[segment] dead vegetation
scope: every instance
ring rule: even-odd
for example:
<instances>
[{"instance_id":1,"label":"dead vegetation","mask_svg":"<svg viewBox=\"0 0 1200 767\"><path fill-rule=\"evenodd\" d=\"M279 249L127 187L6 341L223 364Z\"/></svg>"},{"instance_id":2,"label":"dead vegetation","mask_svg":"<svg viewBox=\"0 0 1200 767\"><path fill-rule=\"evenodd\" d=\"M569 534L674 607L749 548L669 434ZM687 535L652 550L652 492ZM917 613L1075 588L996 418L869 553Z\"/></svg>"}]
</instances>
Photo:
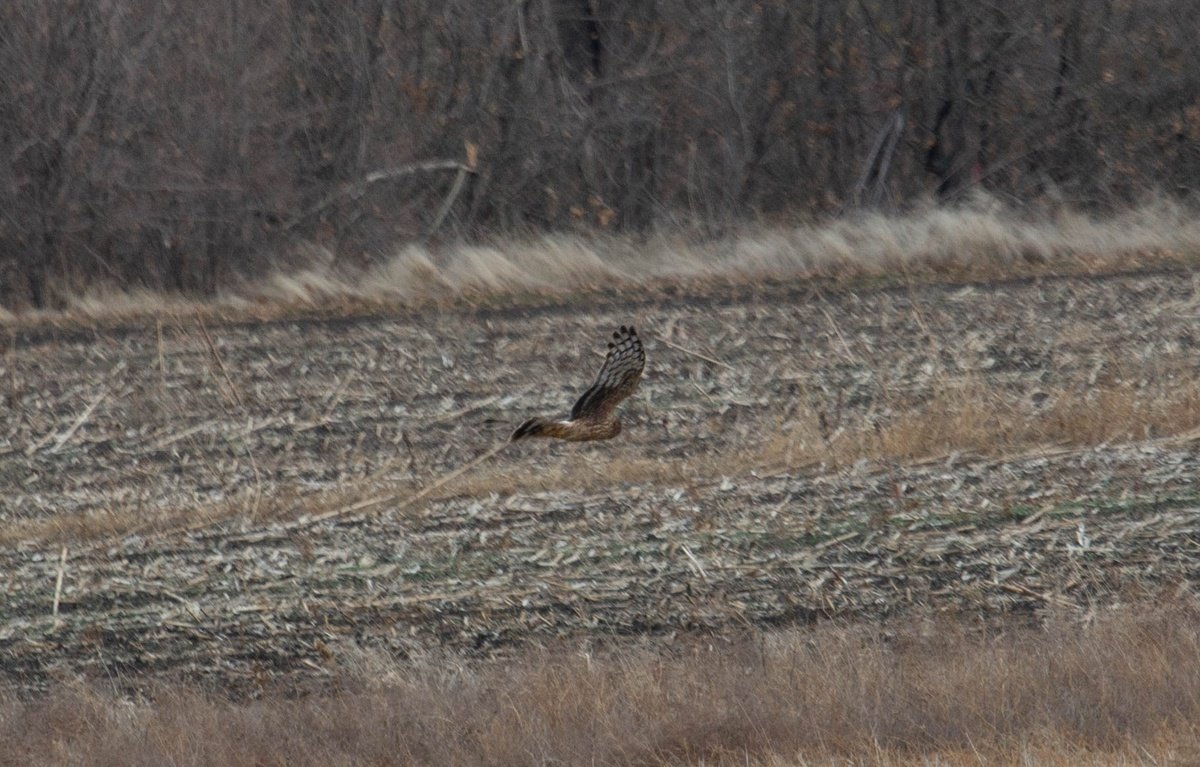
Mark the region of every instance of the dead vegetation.
<instances>
[{"instance_id":1,"label":"dead vegetation","mask_svg":"<svg viewBox=\"0 0 1200 767\"><path fill-rule=\"evenodd\" d=\"M914 287L866 292L782 287L709 291L690 306L600 304L615 322L636 314L649 328L657 362L632 409L642 437L601 450L564 451L530 471L530 450L516 448L487 463L521 414L568 403L592 367L586 349L601 320L570 318L571 335L559 334L568 310L460 311L447 320L455 329L424 329L422 316L228 325L211 331L202 317L182 315L106 331L35 329L11 333L4 374L12 415L0 446L3 475L17 488L3 507L2 542L77 543L204 526L230 518L245 526L317 516L367 503L384 508L415 496L437 500L518 493L601 490L613 484L687 484L696 478L800 471L821 474L869 461L925 461L963 456L1004 457L1041 449L1172 439L1186 444L1200 425L1200 389L1193 374L1192 285L1175 277L1142 276L1089 282L1056 279L996 290L983 287Z\"/></svg>"},{"instance_id":2,"label":"dead vegetation","mask_svg":"<svg viewBox=\"0 0 1200 767\"><path fill-rule=\"evenodd\" d=\"M670 233L650 237L546 235L524 240L508 238L485 244L461 244L435 248L407 244L390 258L362 271L335 266L333 255L314 247L287 262L294 265L265 279L228 288L216 300L194 301L162 292L112 289L99 282L84 295L63 294L64 311L28 311L15 315L0 307L0 323L58 322L202 313L220 317L285 317L307 312L343 314L443 304L486 306L542 303L557 296L584 293L589 299L654 286L672 291L682 284L711 287L714 283L752 285L765 279L819 279L845 283L990 280L1049 275L1082 275L1192 264L1200 246L1200 225L1190 209L1166 200L1152 201L1119 214L1097 217L1064 208L1049 216L1021 213L982 196L956 208L933 207L900 215L874 213L796 225L755 226L719 240Z\"/></svg>"},{"instance_id":3,"label":"dead vegetation","mask_svg":"<svg viewBox=\"0 0 1200 767\"><path fill-rule=\"evenodd\" d=\"M334 0L243 6L208 0L161 18L157 0L113 0L75 12L79 0L6 0L0 11L0 262L0 307L62 309L100 279L120 288L150 287L210 298L283 263L292 276L311 252L343 264L379 263L396 242L472 240L513 232L652 233L660 226L726 235L740 224L867 209L910 210L923 199L953 205L982 190L1029 207L1080 205L1094 211L1120 211L1153 191L1186 200L1200 171L1199 73L1189 58L1200 7L1190 0L1106 4L1101 14L1086 0L1006 2L1004 14L972 15L973 3L952 0L920 8L837 0L810 14L778 0L677 0L584 7L588 0L554 3L407 0L403 17L378 0L351 16ZM860 237L860 222L748 236L743 254L729 241L698 249L732 269L802 268L814 239L822 252L925 258L951 263L974 258L957 215L926 214L913 226L889 225L893 238ZM413 251L392 265L403 283L377 273L386 292L425 292L426 260L437 282L512 286L597 278L605 285L622 249L643 262L638 241L631 238L588 260L540 258L555 242ZM1032 222L1033 239L994 220L1004 257L1036 257L1055 250ZM1138 229L1134 216L1122 227L1096 225L1104 247L1082 249L1085 259ZM1192 226L1185 221L1136 234L1147 250ZM314 282L355 281L354 292L374 292L371 282L317 268ZM657 252L633 280L671 265L670 253Z\"/></svg>"},{"instance_id":4,"label":"dead vegetation","mask_svg":"<svg viewBox=\"0 0 1200 767\"><path fill-rule=\"evenodd\" d=\"M180 313L116 326L14 326L0 361L7 416L1 434L0 641L5 689L42 702L10 706L2 723L20 733L31 716L73 728L79 717L105 723L84 733L98 754L146 753L149 762L187 747L229 764L255 759L206 729L241 733L287 755L287 747L257 733L277 717L329 720L303 748L324 758L387 716L391 732L444 732L413 721L402 701L423 700L437 710L433 669L457 668L482 690L527 680L549 699L580 688L580 668L554 654L582 648L599 668L637 670L710 644L731 663L762 664L744 636L816 623L818 634L767 634L790 651L862 637L868 620L890 628L854 651L927 674L978 674L965 650L933 651L929 636L906 633L905 620L947 627L967 619L1001 633L1057 615L1068 625L1088 625L1149 600L1188 604L1200 557L1197 491L1196 275L1144 273L968 285L782 283L603 298L585 311L569 303L240 324ZM1015 735L1032 691L1002 728L984 712L966 742L967 723L904 720L918 690L969 701L946 715L967 716L972 694L903 672L912 689L834 676L873 701L908 701L843 730L793 730L789 717L833 698L762 708L764 691L719 674L670 702L712 693L718 708L681 708L679 720L653 722L629 752L612 745L623 720L575 701L577 721L597 721L586 742L563 740L548 707L517 738L505 711L486 710L470 737L444 754L391 740L376 761L472 763L473 747L502 735L496 754L610 753L609 762L912 763L918 751L954 764L977 747L986 762L1137 763L1146 748L1161 762L1191 740L1129 720L1116 686L1096 690L1107 720ZM645 333L650 363L619 440L597 445L501 445L513 425L528 414L566 406L594 368L605 332L631 320ZM615 689L609 702L633 698L662 708L664 691ZM154 707L113 707L107 696L150 692ZM923 649L901 663L890 632ZM161 732L151 747L133 742L140 732ZM1092 672L1079 672L1073 687L1088 691ZM357 706L366 719L328 719ZM170 722L198 723L194 740ZM748 746L753 731L775 748Z\"/></svg>"},{"instance_id":5,"label":"dead vegetation","mask_svg":"<svg viewBox=\"0 0 1200 767\"><path fill-rule=\"evenodd\" d=\"M436 645L482 656L559 638L674 635L931 609L993 616L1066 607L1088 610L1185 590L1195 567L1198 398L1195 381L1194 278L1145 274L984 285L837 289L805 283L715 290L665 302L652 292L582 311L570 306L222 325L182 315L106 329L29 328L11 333L2 371L11 410L2 437L4 600L0 638L12 687L44 691L63 672L140 679L181 676L253 695L264 677L298 689L324 685L347 647L374 647L404 657ZM599 445L501 445L515 421L569 403L594 366L604 329L630 320L645 329L651 363L639 394L629 402L623 439Z\"/></svg>"},{"instance_id":6,"label":"dead vegetation","mask_svg":"<svg viewBox=\"0 0 1200 767\"><path fill-rule=\"evenodd\" d=\"M1193 607L1175 605L1094 615L1082 621L1060 614L1041 627L981 631L931 616L873 627L834 624L705 641L681 641L666 652L654 647L529 652L510 662L472 662L437 654L400 662L380 652L359 652L336 671L336 693L292 699L270 694L255 702L234 703L221 696L157 686L144 698L128 702L107 687L70 683L36 702L0 701L0 764L185 765L341 764L860 765L992 764L997 765L1141 765L1190 763L1200 750L1193 724L1200 715L1200 618Z\"/></svg>"}]
</instances>

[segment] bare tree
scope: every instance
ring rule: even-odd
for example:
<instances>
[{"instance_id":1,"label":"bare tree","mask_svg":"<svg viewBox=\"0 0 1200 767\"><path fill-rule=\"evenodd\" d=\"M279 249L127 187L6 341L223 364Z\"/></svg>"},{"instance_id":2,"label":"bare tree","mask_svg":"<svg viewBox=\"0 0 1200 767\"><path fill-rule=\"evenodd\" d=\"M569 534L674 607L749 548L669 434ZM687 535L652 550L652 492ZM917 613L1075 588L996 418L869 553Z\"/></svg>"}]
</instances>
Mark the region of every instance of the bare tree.
<instances>
[{"instance_id":1,"label":"bare tree","mask_svg":"<svg viewBox=\"0 0 1200 767\"><path fill-rule=\"evenodd\" d=\"M295 240L316 241L350 265L372 259L411 237L473 237L511 230L593 229L638 231L681 225L719 231L747 219L800 212L835 212L850 206L901 206L926 196L951 200L976 188L1031 204L1044 197L1114 208L1150 190L1189 196L1200 166L1200 55L1191 34L1200 22L1200 5L1187 1L1027 0L982 5L958 0L839 0L802 6L783 0L350 0L207 0L181 5L148 0L11 0L0 5L0 304L45 306L98 280L208 294L285 256Z\"/></svg>"}]
</instances>

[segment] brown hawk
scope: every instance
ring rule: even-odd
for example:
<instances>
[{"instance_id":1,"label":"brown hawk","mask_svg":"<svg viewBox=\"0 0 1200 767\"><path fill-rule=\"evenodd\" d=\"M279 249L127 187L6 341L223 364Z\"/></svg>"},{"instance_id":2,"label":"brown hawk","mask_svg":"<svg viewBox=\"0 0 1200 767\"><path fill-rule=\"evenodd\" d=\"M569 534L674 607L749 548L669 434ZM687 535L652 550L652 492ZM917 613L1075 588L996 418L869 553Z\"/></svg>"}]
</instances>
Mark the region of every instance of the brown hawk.
<instances>
[{"instance_id":1,"label":"brown hawk","mask_svg":"<svg viewBox=\"0 0 1200 767\"><path fill-rule=\"evenodd\" d=\"M613 333L613 340L609 342L607 356L593 384L578 400L565 420L537 417L526 420L513 432L510 442L530 437L545 437L576 441L604 440L617 436L621 430L621 422L613 414L617 405L633 393L639 382L645 363L644 349L635 328L622 326Z\"/></svg>"}]
</instances>

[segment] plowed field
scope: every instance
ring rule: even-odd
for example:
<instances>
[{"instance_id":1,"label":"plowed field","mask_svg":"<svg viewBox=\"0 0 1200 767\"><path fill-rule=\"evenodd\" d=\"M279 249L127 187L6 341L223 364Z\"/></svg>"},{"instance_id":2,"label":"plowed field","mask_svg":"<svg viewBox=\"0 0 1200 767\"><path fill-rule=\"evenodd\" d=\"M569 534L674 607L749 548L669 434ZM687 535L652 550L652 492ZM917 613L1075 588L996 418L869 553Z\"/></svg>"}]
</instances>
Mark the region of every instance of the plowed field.
<instances>
[{"instance_id":1,"label":"plowed field","mask_svg":"<svg viewBox=\"0 0 1200 767\"><path fill-rule=\"evenodd\" d=\"M582 298L521 308L470 308L258 323L170 316L115 326L15 328L0 359L0 684L30 693L77 673L137 686L139 680L184 678L248 693L268 684L316 685L364 646L401 656L433 650L495 655L529 643L606 643L647 636L656 641L834 619L953 612L985 619L1063 609L1080 614L1190 590L1200 571L1198 274L1169 272L963 285L820 286L803 283ZM640 329L650 358L641 388L623 408L624 433L611 443L577 444L532 441L501 448L511 427L528 415L566 411L597 369L608 332L630 322Z\"/></svg>"}]
</instances>

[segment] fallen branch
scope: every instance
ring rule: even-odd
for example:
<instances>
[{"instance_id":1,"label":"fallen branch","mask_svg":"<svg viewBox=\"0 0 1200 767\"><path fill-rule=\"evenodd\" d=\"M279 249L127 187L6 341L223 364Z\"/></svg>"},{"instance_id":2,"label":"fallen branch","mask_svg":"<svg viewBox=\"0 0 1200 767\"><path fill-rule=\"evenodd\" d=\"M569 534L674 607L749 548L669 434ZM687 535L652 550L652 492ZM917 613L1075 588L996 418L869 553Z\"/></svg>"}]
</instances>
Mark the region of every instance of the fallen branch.
<instances>
[{"instance_id":1,"label":"fallen branch","mask_svg":"<svg viewBox=\"0 0 1200 767\"><path fill-rule=\"evenodd\" d=\"M734 370L733 366L709 356L703 354L686 348L660 337L658 340L666 345L679 351L710 363L716 365L723 367L727 369Z\"/></svg>"},{"instance_id":2,"label":"fallen branch","mask_svg":"<svg viewBox=\"0 0 1200 767\"><path fill-rule=\"evenodd\" d=\"M708 581L708 576L703 566L696 556L691 551L686 544L681 544L681 548L690 561L696 573L706 582Z\"/></svg>"},{"instance_id":3,"label":"fallen branch","mask_svg":"<svg viewBox=\"0 0 1200 767\"><path fill-rule=\"evenodd\" d=\"M85 408L72 424L66 430L55 437L54 432L50 432L37 442L24 449L26 455L32 455L40 450L53 439L54 443L49 452L55 453L62 448L65 444L88 419L99 405L111 392L112 387L109 383L105 383L101 391ZM117 363L105 378L110 380L125 368L124 361Z\"/></svg>"},{"instance_id":4,"label":"fallen branch","mask_svg":"<svg viewBox=\"0 0 1200 767\"><path fill-rule=\"evenodd\" d=\"M111 391L110 387L106 386L88 405L72 424L72 425L56 438L54 445L49 450L50 453L57 453L91 415L97 407L108 395Z\"/></svg>"},{"instance_id":5,"label":"fallen branch","mask_svg":"<svg viewBox=\"0 0 1200 767\"><path fill-rule=\"evenodd\" d=\"M450 170L458 170L459 178L451 191L453 196L447 199L452 203L457 194L463 177L476 171L473 163L464 163L457 160L431 160L370 172L358 181L343 185L308 208L294 216L283 226L283 231L289 231L308 218L320 212L344 197L358 198L364 194L368 186L383 181L389 181L420 173ZM442 212L435 223L441 224Z\"/></svg>"},{"instance_id":6,"label":"fallen branch","mask_svg":"<svg viewBox=\"0 0 1200 767\"><path fill-rule=\"evenodd\" d=\"M855 207L859 207L863 204L869 185L871 188L867 204L873 206L878 205L882 197L891 162L896 146L905 126L905 118L901 110L896 110L889 117L877 135L870 151L862 172L850 195L851 204Z\"/></svg>"},{"instance_id":7,"label":"fallen branch","mask_svg":"<svg viewBox=\"0 0 1200 767\"><path fill-rule=\"evenodd\" d=\"M1070 607L1076 606L1073 603L1058 596L1053 594L1044 594L1018 584L999 583L999 588L1010 593L1037 599L1047 603Z\"/></svg>"},{"instance_id":8,"label":"fallen branch","mask_svg":"<svg viewBox=\"0 0 1200 767\"><path fill-rule=\"evenodd\" d=\"M235 404L244 409L245 404L243 399L234 384L210 336L199 312L197 312L196 317L197 323L211 356L222 375L227 385Z\"/></svg>"},{"instance_id":9,"label":"fallen branch","mask_svg":"<svg viewBox=\"0 0 1200 767\"><path fill-rule=\"evenodd\" d=\"M68 550L66 545L63 545L60 553L60 559L57 571L54 599L53 598L52 616L58 617L59 609L65 573L65 567Z\"/></svg>"},{"instance_id":10,"label":"fallen branch","mask_svg":"<svg viewBox=\"0 0 1200 767\"><path fill-rule=\"evenodd\" d=\"M464 185L467 173L475 172L464 166L460 166L452 185L427 232L426 237L432 237L440 227L460 193Z\"/></svg>"},{"instance_id":11,"label":"fallen branch","mask_svg":"<svg viewBox=\"0 0 1200 767\"><path fill-rule=\"evenodd\" d=\"M274 530L291 531L308 527L332 519L343 518L351 514L402 498L401 494L390 493L361 500L319 515L302 519ZM464 465L452 471L408 497L393 508L397 510L408 507L472 469L495 456L509 444L505 442L498 445Z\"/></svg>"}]
</instances>

